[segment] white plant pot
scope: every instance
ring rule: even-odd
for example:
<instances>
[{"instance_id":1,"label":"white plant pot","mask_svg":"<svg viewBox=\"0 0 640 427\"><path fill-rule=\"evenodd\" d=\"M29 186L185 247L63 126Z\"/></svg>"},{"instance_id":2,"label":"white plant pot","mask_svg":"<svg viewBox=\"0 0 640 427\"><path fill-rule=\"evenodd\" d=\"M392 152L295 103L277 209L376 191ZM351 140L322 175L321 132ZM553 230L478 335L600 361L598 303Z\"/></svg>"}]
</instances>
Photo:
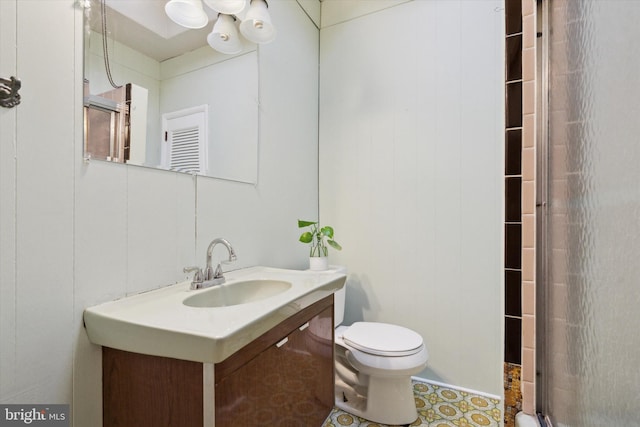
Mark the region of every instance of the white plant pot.
<instances>
[{"instance_id":1,"label":"white plant pot","mask_svg":"<svg viewBox=\"0 0 640 427\"><path fill-rule=\"evenodd\" d=\"M313 271L320 271L327 270L328 268L328 257L324 256L320 256L322 257L309 257L309 269Z\"/></svg>"}]
</instances>

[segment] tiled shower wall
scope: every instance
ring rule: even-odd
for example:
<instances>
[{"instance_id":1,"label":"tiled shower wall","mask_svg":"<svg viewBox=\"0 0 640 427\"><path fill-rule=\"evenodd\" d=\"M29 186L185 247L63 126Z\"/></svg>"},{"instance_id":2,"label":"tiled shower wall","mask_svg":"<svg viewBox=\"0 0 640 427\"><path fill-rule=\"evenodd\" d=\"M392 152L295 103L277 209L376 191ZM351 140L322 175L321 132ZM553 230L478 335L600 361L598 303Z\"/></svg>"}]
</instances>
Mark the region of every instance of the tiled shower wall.
<instances>
[{"instance_id":1,"label":"tiled shower wall","mask_svg":"<svg viewBox=\"0 0 640 427\"><path fill-rule=\"evenodd\" d=\"M522 411L532 415L535 411L535 273L536 201L535 178L536 163L535 159L536 61L536 0L505 0L506 25L505 50L506 55L505 84L506 101L505 134L505 257L504 263L505 283L505 333L504 376L505 402L505 427L515 426L515 413Z\"/></svg>"}]
</instances>

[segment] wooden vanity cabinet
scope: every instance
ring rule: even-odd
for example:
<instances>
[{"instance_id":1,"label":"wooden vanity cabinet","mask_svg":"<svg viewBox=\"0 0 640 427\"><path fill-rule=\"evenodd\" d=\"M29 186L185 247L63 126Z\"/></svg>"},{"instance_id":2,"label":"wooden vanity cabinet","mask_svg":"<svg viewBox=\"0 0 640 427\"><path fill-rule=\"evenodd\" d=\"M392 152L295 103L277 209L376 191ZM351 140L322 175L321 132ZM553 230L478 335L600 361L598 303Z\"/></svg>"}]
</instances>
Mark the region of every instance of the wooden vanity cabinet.
<instances>
[{"instance_id":1,"label":"wooden vanity cabinet","mask_svg":"<svg viewBox=\"0 0 640 427\"><path fill-rule=\"evenodd\" d=\"M294 427L305 426L321 426L333 407L334 392L333 355L333 295L319 301L285 320L223 361L214 365L214 392L203 388L203 363L137 354L103 347L103 427L119 426L144 427L189 427L204 426L204 407L210 407L210 402L204 402L205 396L215 396L215 427L245 426L249 427L272 426Z\"/></svg>"},{"instance_id":2,"label":"wooden vanity cabinet","mask_svg":"<svg viewBox=\"0 0 640 427\"><path fill-rule=\"evenodd\" d=\"M333 299L329 297L294 315L221 363L215 365L215 399L216 427L237 426L321 426L333 406L334 395L333 358Z\"/></svg>"}]
</instances>

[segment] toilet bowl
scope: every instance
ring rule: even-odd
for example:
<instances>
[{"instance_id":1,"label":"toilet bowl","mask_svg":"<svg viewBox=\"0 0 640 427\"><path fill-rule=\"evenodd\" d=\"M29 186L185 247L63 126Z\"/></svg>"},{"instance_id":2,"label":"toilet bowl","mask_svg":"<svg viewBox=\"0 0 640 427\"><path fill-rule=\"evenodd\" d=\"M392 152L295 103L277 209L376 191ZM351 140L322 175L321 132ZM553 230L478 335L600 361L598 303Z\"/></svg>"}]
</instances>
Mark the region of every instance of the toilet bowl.
<instances>
[{"instance_id":1,"label":"toilet bowl","mask_svg":"<svg viewBox=\"0 0 640 427\"><path fill-rule=\"evenodd\" d=\"M346 292L344 287L334 294L335 356L335 370L336 376L335 403L337 407L347 412L378 423L389 424L412 424L418 417L411 380L411 376L423 370L427 366L428 352L419 334L407 328L392 324L373 322L357 322L350 326L343 326L344 311Z\"/></svg>"}]
</instances>

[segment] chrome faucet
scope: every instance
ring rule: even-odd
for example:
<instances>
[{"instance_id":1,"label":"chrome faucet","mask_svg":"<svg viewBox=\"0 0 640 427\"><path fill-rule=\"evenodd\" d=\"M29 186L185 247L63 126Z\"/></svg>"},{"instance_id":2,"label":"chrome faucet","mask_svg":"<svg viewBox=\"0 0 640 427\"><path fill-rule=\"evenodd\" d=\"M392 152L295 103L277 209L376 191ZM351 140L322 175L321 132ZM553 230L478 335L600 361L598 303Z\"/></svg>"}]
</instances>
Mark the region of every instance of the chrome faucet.
<instances>
[{"instance_id":1,"label":"chrome faucet","mask_svg":"<svg viewBox=\"0 0 640 427\"><path fill-rule=\"evenodd\" d=\"M237 257L233 248L229 242L225 239L221 238L215 238L209 245L207 251L206 262L206 266L204 272L204 280L207 281L211 280L214 281L218 280L218 283L212 283L212 285L222 284L225 281L220 262L217 266L215 271L213 271L212 266L212 253L214 248L217 244L221 244L225 246L229 253L229 257L227 262L231 262L236 261Z\"/></svg>"},{"instance_id":2,"label":"chrome faucet","mask_svg":"<svg viewBox=\"0 0 640 427\"><path fill-rule=\"evenodd\" d=\"M201 289L222 284L225 282L221 265L221 263L218 264L215 270L213 270L212 263L212 254L214 247L218 244L225 246L229 254L228 262L236 261L237 257L233 248L227 240L222 238L216 238L208 246L206 258L206 266L203 272L199 267L187 267L182 270L185 272L195 272L193 280L190 289Z\"/></svg>"}]
</instances>

